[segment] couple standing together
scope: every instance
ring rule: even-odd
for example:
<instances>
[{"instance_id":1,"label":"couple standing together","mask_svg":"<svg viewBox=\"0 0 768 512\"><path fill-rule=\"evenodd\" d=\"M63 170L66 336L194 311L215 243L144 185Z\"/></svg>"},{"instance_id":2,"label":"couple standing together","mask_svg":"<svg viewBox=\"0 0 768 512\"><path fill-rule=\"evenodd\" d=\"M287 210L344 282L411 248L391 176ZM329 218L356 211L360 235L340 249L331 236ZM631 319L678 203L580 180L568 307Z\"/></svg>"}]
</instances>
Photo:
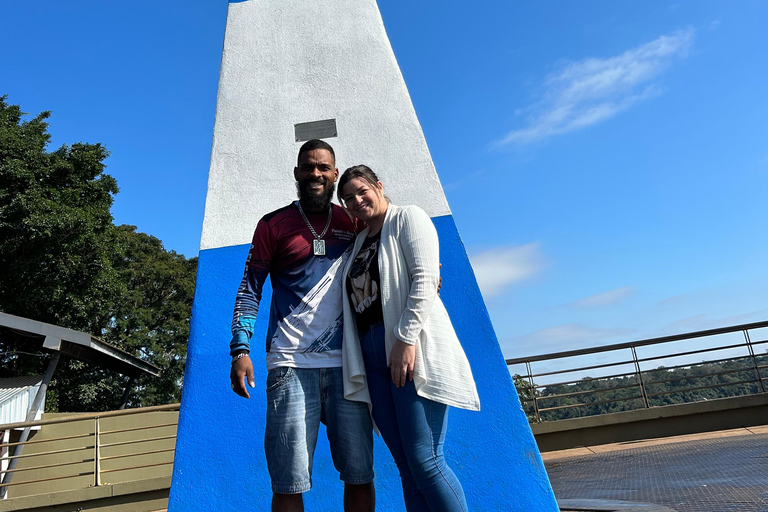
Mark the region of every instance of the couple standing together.
<instances>
[{"instance_id":1,"label":"couple standing together","mask_svg":"<svg viewBox=\"0 0 768 512\"><path fill-rule=\"evenodd\" d=\"M392 206L384 195L384 187L370 168L360 165L347 169L339 179L333 148L322 140L310 140L300 148L294 174L300 200L263 216L256 228L235 303L230 350L232 357L231 381L233 392L248 399L248 386L255 387L249 346L266 278L269 274L273 290L266 341L267 381L265 453L273 490L272 511L303 511L302 493L310 489L313 456L320 422L325 423L334 465L345 483L344 506L346 511L374 511L373 462L373 427L381 434L399 469L407 512L467 511L463 488L443 457L448 405L478 411L480 406L471 370L439 295L439 241L430 217L417 206ZM330 203L338 180L338 197L344 208Z\"/></svg>"}]
</instances>

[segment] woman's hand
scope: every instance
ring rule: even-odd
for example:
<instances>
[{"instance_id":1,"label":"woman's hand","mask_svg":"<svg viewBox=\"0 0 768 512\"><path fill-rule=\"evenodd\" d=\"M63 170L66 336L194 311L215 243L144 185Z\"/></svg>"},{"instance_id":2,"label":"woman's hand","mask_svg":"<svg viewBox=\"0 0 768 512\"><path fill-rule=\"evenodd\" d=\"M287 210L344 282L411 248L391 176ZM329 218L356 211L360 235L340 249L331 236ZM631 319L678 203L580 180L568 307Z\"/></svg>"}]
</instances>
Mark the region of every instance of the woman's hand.
<instances>
[{"instance_id":1,"label":"woman's hand","mask_svg":"<svg viewBox=\"0 0 768 512\"><path fill-rule=\"evenodd\" d=\"M415 361L416 346L407 344L398 339L390 354L389 366L391 370L392 380L396 387L402 387L406 385L407 380L413 380L413 373Z\"/></svg>"}]
</instances>

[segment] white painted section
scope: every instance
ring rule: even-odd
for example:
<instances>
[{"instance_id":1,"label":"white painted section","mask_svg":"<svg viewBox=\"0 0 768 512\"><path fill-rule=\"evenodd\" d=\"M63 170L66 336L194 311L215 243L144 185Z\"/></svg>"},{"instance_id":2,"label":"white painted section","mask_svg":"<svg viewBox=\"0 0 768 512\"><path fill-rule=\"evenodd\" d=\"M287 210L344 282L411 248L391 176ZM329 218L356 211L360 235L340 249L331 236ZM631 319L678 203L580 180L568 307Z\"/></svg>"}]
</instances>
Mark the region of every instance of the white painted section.
<instances>
[{"instance_id":1,"label":"white painted section","mask_svg":"<svg viewBox=\"0 0 768 512\"><path fill-rule=\"evenodd\" d=\"M336 118L339 136L326 140L334 147L340 171L355 164L367 164L381 177L387 195L397 204L417 204L433 216L448 215L450 211L406 87L390 45L375 0L252 0L230 4L222 60L201 250L249 243L259 217L287 204L297 196L292 172L301 143L294 142L294 124Z\"/></svg>"},{"instance_id":2,"label":"white painted section","mask_svg":"<svg viewBox=\"0 0 768 512\"><path fill-rule=\"evenodd\" d=\"M0 446L0 470L3 476L8 467L10 461L9 456L9 447L5 446ZM10 430L6 429L2 431L2 436L0 439L0 444L8 444L10 441ZM7 494L1 497L1 499L7 499Z\"/></svg>"},{"instance_id":3,"label":"white painted section","mask_svg":"<svg viewBox=\"0 0 768 512\"><path fill-rule=\"evenodd\" d=\"M0 425L23 422L26 421L28 413L42 382L42 376L30 376L28 377L21 377L0 379ZM34 421L40 420L45 401L43 400L42 404L35 413ZM40 429L37 426L35 430Z\"/></svg>"}]
</instances>

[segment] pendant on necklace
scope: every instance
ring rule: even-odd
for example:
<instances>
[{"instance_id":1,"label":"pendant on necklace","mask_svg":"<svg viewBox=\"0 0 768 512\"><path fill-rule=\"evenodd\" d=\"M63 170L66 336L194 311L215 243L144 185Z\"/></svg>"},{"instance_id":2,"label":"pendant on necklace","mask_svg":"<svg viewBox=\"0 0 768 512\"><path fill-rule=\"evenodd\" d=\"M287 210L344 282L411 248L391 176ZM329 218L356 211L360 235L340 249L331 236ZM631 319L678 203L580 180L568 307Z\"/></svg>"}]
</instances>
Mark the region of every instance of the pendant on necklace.
<instances>
[{"instance_id":1,"label":"pendant on necklace","mask_svg":"<svg viewBox=\"0 0 768 512\"><path fill-rule=\"evenodd\" d=\"M324 256L326 253L325 245L325 241L321 239L316 239L314 240L313 241L313 251L315 256Z\"/></svg>"}]
</instances>

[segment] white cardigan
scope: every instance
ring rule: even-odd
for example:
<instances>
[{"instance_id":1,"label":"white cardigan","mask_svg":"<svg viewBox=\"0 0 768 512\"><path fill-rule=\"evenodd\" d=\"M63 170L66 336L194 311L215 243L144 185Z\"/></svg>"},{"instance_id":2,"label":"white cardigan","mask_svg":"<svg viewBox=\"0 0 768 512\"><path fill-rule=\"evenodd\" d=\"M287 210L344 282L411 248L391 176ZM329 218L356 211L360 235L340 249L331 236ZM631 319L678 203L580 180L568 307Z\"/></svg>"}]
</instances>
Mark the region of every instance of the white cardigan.
<instances>
[{"instance_id":1,"label":"white cardigan","mask_svg":"<svg viewBox=\"0 0 768 512\"><path fill-rule=\"evenodd\" d=\"M421 209L415 206L400 207L390 204L382 227L378 261L380 276L380 293L383 315L387 361L397 339L417 346L414 373L414 382L417 393L427 399L464 409L480 410L480 402L469 363L452 326L450 319L437 293L439 278L439 245L437 233L429 216ZM344 270L343 289L344 338L342 346L344 385L344 397L350 400L371 403L355 317L347 290L347 274L369 231L367 227L357 238Z\"/></svg>"}]
</instances>

